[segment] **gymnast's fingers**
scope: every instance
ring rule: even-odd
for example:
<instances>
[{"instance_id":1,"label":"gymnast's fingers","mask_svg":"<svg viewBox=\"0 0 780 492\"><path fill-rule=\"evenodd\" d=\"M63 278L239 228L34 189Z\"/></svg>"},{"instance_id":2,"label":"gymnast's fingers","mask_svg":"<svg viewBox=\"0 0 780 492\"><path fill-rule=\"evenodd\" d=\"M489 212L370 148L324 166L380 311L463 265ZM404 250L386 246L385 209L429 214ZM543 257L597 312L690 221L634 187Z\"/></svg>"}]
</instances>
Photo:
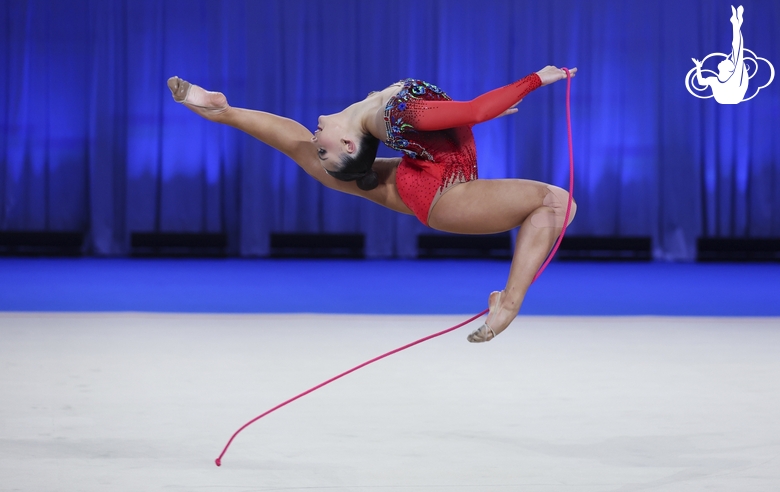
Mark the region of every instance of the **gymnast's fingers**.
<instances>
[{"instance_id":1,"label":"gymnast's fingers","mask_svg":"<svg viewBox=\"0 0 780 492\"><path fill-rule=\"evenodd\" d=\"M497 116L495 117L498 118L509 115L514 114L518 112L518 109L513 107L506 110Z\"/></svg>"}]
</instances>

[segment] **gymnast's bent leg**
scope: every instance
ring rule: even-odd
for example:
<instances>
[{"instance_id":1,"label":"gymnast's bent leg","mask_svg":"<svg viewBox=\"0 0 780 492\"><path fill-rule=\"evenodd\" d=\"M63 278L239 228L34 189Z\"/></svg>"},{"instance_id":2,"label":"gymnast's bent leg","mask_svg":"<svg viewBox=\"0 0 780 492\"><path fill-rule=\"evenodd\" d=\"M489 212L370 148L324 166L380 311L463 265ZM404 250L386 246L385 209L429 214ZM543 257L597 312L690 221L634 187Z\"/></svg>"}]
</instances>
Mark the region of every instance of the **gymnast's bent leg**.
<instances>
[{"instance_id":1,"label":"gymnast's bent leg","mask_svg":"<svg viewBox=\"0 0 780 492\"><path fill-rule=\"evenodd\" d=\"M520 226L508 280L503 291L492 293L489 298L490 313L484 325L469 336L471 342L487 342L503 331L517 315L527 291L535 275L545 260L562 229L566 211L569 194L561 188L534 181L517 179L491 180L479 180L457 185L445 193L434 206L429 217L429 225L435 229L459 234L488 234L504 232ZM568 223L572 221L576 212L576 205L573 201Z\"/></svg>"}]
</instances>

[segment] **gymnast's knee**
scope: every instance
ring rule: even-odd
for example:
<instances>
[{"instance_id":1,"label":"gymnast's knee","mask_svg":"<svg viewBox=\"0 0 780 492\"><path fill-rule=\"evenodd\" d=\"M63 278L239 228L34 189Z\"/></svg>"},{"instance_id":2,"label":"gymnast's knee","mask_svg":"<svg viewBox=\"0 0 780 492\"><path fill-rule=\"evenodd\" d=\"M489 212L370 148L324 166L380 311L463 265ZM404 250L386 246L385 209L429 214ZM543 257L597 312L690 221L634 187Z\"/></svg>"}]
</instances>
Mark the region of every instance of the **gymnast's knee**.
<instances>
[{"instance_id":1,"label":"gymnast's knee","mask_svg":"<svg viewBox=\"0 0 780 492\"><path fill-rule=\"evenodd\" d=\"M532 216L532 223L537 227L562 227L565 219L569 201L569 193L565 190L557 186L547 185L546 187L547 191L543 199L542 205L552 212L543 213ZM572 199L567 226L572 222L576 214L577 208L576 202Z\"/></svg>"}]
</instances>

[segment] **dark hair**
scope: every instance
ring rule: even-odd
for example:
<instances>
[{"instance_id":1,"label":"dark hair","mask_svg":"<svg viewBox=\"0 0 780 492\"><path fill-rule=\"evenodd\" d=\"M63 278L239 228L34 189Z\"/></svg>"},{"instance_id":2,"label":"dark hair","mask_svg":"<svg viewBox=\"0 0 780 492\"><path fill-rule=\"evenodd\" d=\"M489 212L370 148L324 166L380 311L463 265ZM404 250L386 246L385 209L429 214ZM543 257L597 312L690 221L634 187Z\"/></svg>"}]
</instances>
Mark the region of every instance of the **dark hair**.
<instances>
[{"instance_id":1,"label":"dark hair","mask_svg":"<svg viewBox=\"0 0 780 492\"><path fill-rule=\"evenodd\" d=\"M342 158L338 172L328 171L329 175L342 181L356 181L359 188L366 191L374 189L378 186L378 177L376 173L372 168L378 150L379 140L370 134L364 134L361 139L357 153Z\"/></svg>"}]
</instances>

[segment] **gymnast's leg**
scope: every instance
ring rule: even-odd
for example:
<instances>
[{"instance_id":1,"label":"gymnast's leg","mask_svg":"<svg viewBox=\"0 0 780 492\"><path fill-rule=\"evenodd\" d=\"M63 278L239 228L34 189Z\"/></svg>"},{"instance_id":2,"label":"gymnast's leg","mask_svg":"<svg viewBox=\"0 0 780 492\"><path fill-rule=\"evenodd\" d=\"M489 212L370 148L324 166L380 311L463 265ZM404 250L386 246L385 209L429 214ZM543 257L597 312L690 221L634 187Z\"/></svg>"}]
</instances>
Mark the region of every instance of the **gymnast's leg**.
<instances>
[{"instance_id":1,"label":"gymnast's leg","mask_svg":"<svg viewBox=\"0 0 780 492\"><path fill-rule=\"evenodd\" d=\"M234 108L229 105L226 97L223 93L208 91L199 86L190 83L178 77L171 77L168 81L168 86L175 101L183 104L192 111L208 120L229 125L239 129L262 140L261 136L264 132L262 128L254 128L255 123L263 123L263 115L267 115L267 113L240 108ZM252 120L257 118L257 122ZM252 117L256 114L256 118Z\"/></svg>"},{"instance_id":2,"label":"gymnast's leg","mask_svg":"<svg viewBox=\"0 0 780 492\"><path fill-rule=\"evenodd\" d=\"M434 206L429 217L429 225L435 229L459 234L486 234L504 232L520 226L508 280L504 290L490 294L489 302L490 312L484 326L469 336L469 341L476 342L488 341L505 329L517 315L527 291L536 273L546 258L562 229L569 195L563 189L535 181L515 179L499 180L477 180L458 185L445 193ZM576 211L576 205L573 201L569 221L573 220Z\"/></svg>"},{"instance_id":3,"label":"gymnast's leg","mask_svg":"<svg viewBox=\"0 0 780 492\"><path fill-rule=\"evenodd\" d=\"M265 112L233 107L229 105L226 97L220 92L211 92L177 77L171 77L168 81L168 86L171 91L175 101L183 104L189 109L201 116L211 121L228 125L238 129L290 156L300 164L298 157L306 157L305 162L309 161L310 155L305 148L300 147L302 142L308 142L312 136L311 132L293 120Z\"/></svg>"}]
</instances>

